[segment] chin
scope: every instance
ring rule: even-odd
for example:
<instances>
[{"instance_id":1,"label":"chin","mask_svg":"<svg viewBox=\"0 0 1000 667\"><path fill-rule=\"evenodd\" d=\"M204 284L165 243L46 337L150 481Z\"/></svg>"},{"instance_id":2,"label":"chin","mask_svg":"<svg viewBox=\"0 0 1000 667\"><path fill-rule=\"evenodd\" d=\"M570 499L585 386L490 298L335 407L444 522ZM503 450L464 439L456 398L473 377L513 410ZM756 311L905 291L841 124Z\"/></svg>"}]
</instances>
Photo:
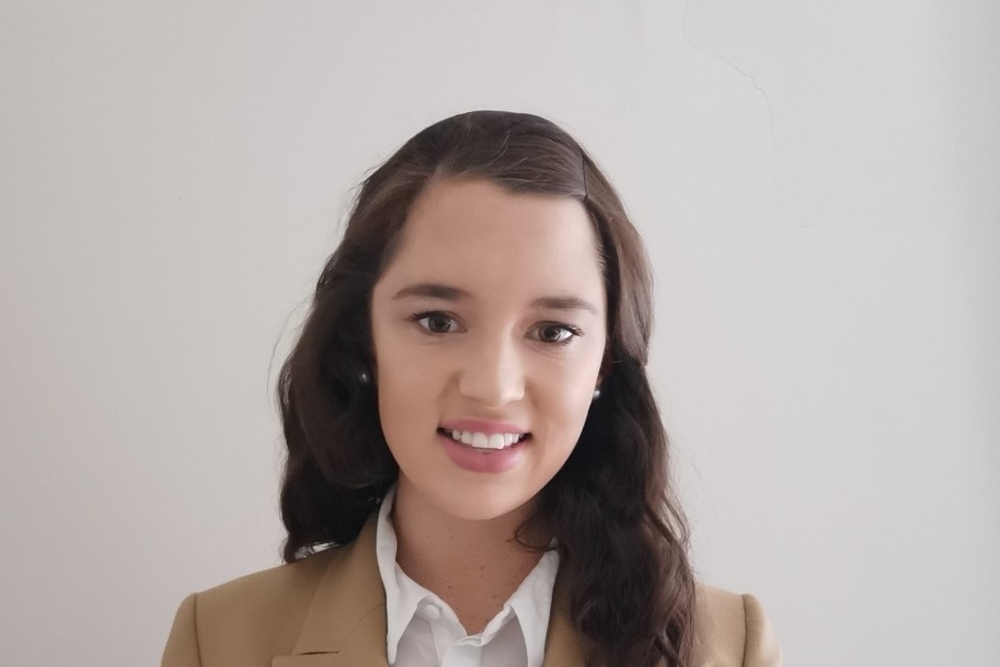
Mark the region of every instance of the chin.
<instances>
[{"instance_id":1,"label":"chin","mask_svg":"<svg viewBox=\"0 0 1000 667\"><path fill-rule=\"evenodd\" d=\"M510 495L496 492L492 493L487 489L479 488L472 499L466 495L455 498L450 498L441 506L445 511L456 518L467 521L489 521L508 516L514 513L523 514L529 507L534 496L525 498L521 495Z\"/></svg>"}]
</instances>

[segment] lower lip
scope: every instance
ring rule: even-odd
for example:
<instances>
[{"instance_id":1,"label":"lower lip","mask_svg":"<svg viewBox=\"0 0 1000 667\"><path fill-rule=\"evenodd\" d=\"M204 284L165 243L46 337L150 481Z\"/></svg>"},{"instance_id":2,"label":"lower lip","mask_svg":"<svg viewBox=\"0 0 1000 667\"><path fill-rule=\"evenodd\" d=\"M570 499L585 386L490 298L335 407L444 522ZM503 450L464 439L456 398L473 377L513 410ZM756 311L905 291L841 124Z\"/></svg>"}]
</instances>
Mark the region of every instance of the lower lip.
<instances>
[{"instance_id":1,"label":"lower lip","mask_svg":"<svg viewBox=\"0 0 1000 667\"><path fill-rule=\"evenodd\" d=\"M442 443L445 451L451 461L457 466L467 471L481 473L500 473L511 469L519 462L523 455L525 446L531 437L507 448L499 450L476 449L457 442L450 437L439 432L437 436Z\"/></svg>"}]
</instances>

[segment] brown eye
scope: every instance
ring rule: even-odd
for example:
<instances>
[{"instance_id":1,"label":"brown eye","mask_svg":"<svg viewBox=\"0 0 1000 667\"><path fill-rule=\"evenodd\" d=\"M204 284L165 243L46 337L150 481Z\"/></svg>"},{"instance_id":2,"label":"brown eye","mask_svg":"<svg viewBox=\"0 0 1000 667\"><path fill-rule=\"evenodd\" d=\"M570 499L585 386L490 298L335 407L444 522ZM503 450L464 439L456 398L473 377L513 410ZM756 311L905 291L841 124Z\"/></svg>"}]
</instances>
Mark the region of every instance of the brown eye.
<instances>
[{"instance_id":1,"label":"brown eye","mask_svg":"<svg viewBox=\"0 0 1000 667\"><path fill-rule=\"evenodd\" d=\"M561 324L545 324L538 327L536 336L538 340L544 343L555 344L559 345L568 343L575 337L583 334L577 328Z\"/></svg>"},{"instance_id":2,"label":"brown eye","mask_svg":"<svg viewBox=\"0 0 1000 667\"><path fill-rule=\"evenodd\" d=\"M432 313L423 313L419 314L413 318L427 331L434 334L443 334L453 332L458 328L453 318L443 313L434 312Z\"/></svg>"}]
</instances>

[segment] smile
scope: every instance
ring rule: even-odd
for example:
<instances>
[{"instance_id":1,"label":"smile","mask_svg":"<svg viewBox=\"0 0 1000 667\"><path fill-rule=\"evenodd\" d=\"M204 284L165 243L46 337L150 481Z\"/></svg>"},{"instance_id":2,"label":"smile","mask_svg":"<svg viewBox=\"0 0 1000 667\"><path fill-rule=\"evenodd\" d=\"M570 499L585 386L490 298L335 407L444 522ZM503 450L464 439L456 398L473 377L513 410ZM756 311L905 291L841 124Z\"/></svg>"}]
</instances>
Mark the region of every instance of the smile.
<instances>
[{"instance_id":1,"label":"smile","mask_svg":"<svg viewBox=\"0 0 1000 667\"><path fill-rule=\"evenodd\" d=\"M438 432L450 438L454 441L475 449L496 450L506 449L527 439L531 435L527 433L495 433L489 434L471 431L438 429Z\"/></svg>"}]
</instances>

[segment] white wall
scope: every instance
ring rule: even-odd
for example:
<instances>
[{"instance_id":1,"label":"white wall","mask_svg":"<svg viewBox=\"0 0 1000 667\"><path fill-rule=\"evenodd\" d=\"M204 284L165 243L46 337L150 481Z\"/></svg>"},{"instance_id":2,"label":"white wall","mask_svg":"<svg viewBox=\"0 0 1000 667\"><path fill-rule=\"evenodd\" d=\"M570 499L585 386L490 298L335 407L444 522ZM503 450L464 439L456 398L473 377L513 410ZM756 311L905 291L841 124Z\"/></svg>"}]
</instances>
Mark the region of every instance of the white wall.
<instances>
[{"instance_id":1,"label":"white wall","mask_svg":"<svg viewBox=\"0 0 1000 667\"><path fill-rule=\"evenodd\" d=\"M608 1L368 3L9 1L0 4L0 480L3 490L0 634L4 665L156 664L177 603L187 593L275 563L282 535L275 507L282 441L272 398L274 379L323 259L331 251L351 190L364 173L415 131L448 114L484 106L539 112L564 124L586 144L617 183L656 260L658 325L652 372L676 450L677 471L693 524L697 570L708 582L761 596L782 636L790 666L994 664L1000 648L1000 457L997 453L1000 391L1000 5L990 0L837 2Z\"/></svg>"}]
</instances>

